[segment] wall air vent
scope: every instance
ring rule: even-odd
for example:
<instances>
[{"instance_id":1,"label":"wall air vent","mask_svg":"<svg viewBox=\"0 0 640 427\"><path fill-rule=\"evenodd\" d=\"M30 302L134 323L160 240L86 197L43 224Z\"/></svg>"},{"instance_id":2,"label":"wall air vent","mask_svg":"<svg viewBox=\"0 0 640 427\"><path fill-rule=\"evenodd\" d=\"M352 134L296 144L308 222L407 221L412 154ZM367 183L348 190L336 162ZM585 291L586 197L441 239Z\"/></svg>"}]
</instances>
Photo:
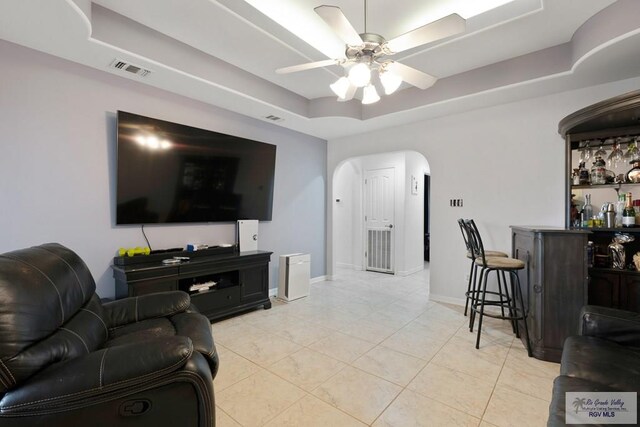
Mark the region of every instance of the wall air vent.
<instances>
[{"instance_id":1,"label":"wall air vent","mask_svg":"<svg viewBox=\"0 0 640 427\"><path fill-rule=\"evenodd\" d=\"M150 70L146 69L141 66L133 64L129 62L116 58L109 66L116 69L125 71L129 73L134 74L140 77L144 77L148 76L151 72Z\"/></svg>"},{"instance_id":2,"label":"wall air vent","mask_svg":"<svg viewBox=\"0 0 640 427\"><path fill-rule=\"evenodd\" d=\"M276 116L272 115L268 115L263 117L265 119L274 122L280 122L284 120L283 118Z\"/></svg>"}]
</instances>

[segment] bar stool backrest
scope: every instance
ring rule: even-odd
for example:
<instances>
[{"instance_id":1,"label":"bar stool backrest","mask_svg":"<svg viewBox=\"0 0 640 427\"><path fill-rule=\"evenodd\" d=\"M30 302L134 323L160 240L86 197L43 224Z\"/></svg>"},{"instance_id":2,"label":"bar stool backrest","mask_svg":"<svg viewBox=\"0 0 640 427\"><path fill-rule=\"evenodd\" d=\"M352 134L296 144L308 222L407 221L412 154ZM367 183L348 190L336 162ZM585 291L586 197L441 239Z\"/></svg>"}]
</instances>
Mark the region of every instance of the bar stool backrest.
<instances>
[{"instance_id":1,"label":"bar stool backrest","mask_svg":"<svg viewBox=\"0 0 640 427\"><path fill-rule=\"evenodd\" d=\"M467 251L473 256L473 250L469 241L468 232L466 229L465 220L461 218L457 220L460 228Z\"/></svg>"},{"instance_id":2,"label":"bar stool backrest","mask_svg":"<svg viewBox=\"0 0 640 427\"><path fill-rule=\"evenodd\" d=\"M473 219L464 221L465 226L467 230L468 236L469 241L472 248L472 255L474 259L481 258L483 267L486 269L487 265L484 248L480 234L475 223Z\"/></svg>"}]
</instances>

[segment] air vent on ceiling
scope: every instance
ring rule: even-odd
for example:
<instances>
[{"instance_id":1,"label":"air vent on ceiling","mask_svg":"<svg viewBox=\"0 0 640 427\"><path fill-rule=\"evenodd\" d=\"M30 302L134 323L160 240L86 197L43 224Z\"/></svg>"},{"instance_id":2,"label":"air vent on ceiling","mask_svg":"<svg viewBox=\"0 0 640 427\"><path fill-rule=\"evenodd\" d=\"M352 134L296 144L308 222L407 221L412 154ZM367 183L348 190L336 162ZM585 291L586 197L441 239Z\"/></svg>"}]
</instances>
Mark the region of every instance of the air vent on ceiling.
<instances>
[{"instance_id":1,"label":"air vent on ceiling","mask_svg":"<svg viewBox=\"0 0 640 427\"><path fill-rule=\"evenodd\" d=\"M276 116L272 115L268 115L263 117L264 119L275 122L280 122L284 120L283 118Z\"/></svg>"},{"instance_id":2,"label":"air vent on ceiling","mask_svg":"<svg viewBox=\"0 0 640 427\"><path fill-rule=\"evenodd\" d=\"M110 65L110 67L115 69L122 70L141 77L145 77L149 75L151 71L142 67L143 66L136 65L126 61L116 58Z\"/></svg>"}]
</instances>

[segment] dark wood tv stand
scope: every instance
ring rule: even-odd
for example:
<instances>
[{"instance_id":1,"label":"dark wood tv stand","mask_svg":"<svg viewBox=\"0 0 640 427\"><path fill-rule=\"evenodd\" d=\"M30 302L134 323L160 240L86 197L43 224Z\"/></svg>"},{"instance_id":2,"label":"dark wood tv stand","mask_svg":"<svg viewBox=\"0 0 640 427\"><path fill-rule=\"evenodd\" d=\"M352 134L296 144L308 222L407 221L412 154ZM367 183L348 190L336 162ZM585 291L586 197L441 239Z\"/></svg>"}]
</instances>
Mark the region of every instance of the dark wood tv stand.
<instances>
[{"instance_id":1,"label":"dark wood tv stand","mask_svg":"<svg viewBox=\"0 0 640 427\"><path fill-rule=\"evenodd\" d=\"M258 251L238 253L232 248L213 248L208 250L193 252L176 252L128 257L115 257L112 267L116 285L116 298L142 295L155 292L178 290L183 290L191 295L192 302L202 314L213 320L262 306L266 309L272 308L269 298L269 279L268 268L272 252ZM211 281L216 282L216 286L204 292L189 292L191 285ZM168 259L176 256L190 257L189 261L178 264L167 265L162 263L162 259Z\"/></svg>"}]
</instances>

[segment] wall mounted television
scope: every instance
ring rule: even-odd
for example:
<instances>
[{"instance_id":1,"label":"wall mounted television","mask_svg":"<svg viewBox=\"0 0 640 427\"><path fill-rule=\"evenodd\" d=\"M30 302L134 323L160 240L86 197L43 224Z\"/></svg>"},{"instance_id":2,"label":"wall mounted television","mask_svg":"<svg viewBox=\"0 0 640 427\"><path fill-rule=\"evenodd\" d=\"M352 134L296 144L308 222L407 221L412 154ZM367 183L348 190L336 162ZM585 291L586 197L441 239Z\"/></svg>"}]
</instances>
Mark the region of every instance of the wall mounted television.
<instances>
[{"instance_id":1,"label":"wall mounted television","mask_svg":"<svg viewBox=\"0 0 640 427\"><path fill-rule=\"evenodd\" d=\"M180 223L226 222L241 219L271 220L273 197L276 149L274 145L147 117L118 110L117 117L117 160L116 225Z\"/></svg>"}]
</instances>

